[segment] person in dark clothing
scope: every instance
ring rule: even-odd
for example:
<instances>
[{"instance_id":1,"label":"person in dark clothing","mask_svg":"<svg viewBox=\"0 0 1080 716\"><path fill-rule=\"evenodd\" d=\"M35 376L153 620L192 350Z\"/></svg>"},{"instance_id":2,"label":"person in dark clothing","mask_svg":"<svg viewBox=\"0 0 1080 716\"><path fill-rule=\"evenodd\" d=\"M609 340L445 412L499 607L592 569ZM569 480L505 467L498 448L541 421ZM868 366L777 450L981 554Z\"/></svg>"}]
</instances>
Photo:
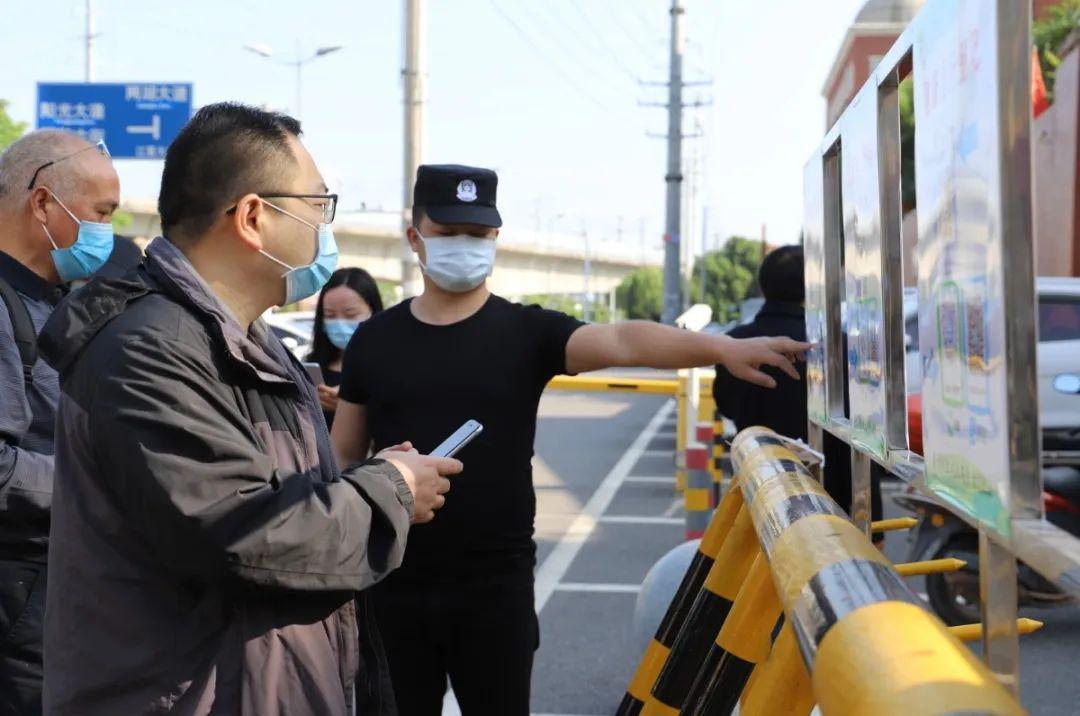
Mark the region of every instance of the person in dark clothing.
<instances>
[{"instance_id":1,"label":"person in dark clothing","mask_svg":"<svg viewBox=\"0 0 1080 716\"><path fill-rule=\"evenodd\" d=\"M769 387L775 381L757 369L768 364L797 377L793 361L808 346L788 339L759 338L746 341L685 331L644 321L591 326L563 313L513 303L490 292L486 282L493 268L501 218L496 206L497 175L492 170L456 165L420 166L414 193L413 223L406 235L424 273L424 294L387 310L360 325L346 351L341 393L332 436L341 461L350 462L366 455L372 442L378 450L410 438L422 449L432 449L469 419L480 421L485 431L461 452L470 469L455 480L453 498L436 523L412 528L402 568L372 591L401 716L424 716L440 714L448 677L465 715L521 716L529 713L531 667L539 636L533 589L535 497L531 466L539 400L546 384L556 375L618 366L687 367L723 362L734 375ZM411 622L397 618L400 612L421 615Z\"/></svg>"},{"instance_id":2,"label":"person in dark clothing","mask_svg":"<svg viewBox=\"0 0 1080 716\"><path fill-rule=\"evenodd\" d=\"M313 328L312 349L306 360L319 364L325 384L317 386L319 396L327 426L331 427L337 406L344 352L353 334L361 323L383 310L382 299L376 282L368 272L361 268L352 267L339 269L333 273L320 294L317 302Z\"/></svg>"},{"instance_id":3,"label":"person in dark clothing","mask_svg":"<svg viewBox=\"0 0 1080 716\"><path fill-rule=\"evenodd\" d=\"M158 205L164 234L149 245L144 263L120 280L96 279L60 303L38 341L44 358L61 376L45 634L44 709L50 715L175 714L265 716L347 716L355 712L393 714L393 700L366 599L354 598L400 564L410 519L431 519L461 464L400 449L338 469L314 388L301 366L260 320L266 310L314 295L336 268L337 250L331 227L336 204L299 136L300 124L290 117L226 102L201 108L167 151Z\"/></svg>"},{"instance_id":4,"label":"person in dark clothing","mask_svg":"<svg viewBox=\"0 0 1080 716\"><path fill-rule=\"evenodd\" d=\"M72 281L84 279L107 259L112 235L109 222L119 200L119 181L106 152L72 134L47 130L29 134L12 144L0 157L0 347L0 716L40 714L43 667L43 630L54 463L54 434L59 386L56 372L36 355L35 338Z\"/></svg>"},{"instance_id":5,"label":"person in dark clothing","mask_svg":"<svg viewBox=\"0 0 1080 716\"><path fill-rule=\"evenodd\" d=\"M805 378L806 364L801 362L798 366L801 380L796 380L767 368L778 384L775 390L766 390L733 378L723 365L717 365L713 393L717 408L721 415L733 421L739 430L755 426L767 427L784 436L806 441L808 437L808 414ZM806 340L804 300L805 294L804 259L802 246L782 246L769 253L760 265L758 280L765 302L751 323L734 327L727 335L739 338L759 336L785 335L800 341ZM852 499L850 449L847 444L825 431L823 453L825 457L824 484L826 490L841 507L850 512ZM880 489L880 468L874 465L872 487L872 513L874 519L879 519L882 513Z\"/></svg>"},{"instance_id":6,"label":"person in dark clothing","mask_svg":"<svg viewBox=\"0 0 1080 716\"><path fill-rule=\"evenodd\" d=\"M142 250L132 239L121 236L115 236L113 249L107 261L94 275L95 277L110 278L120 278L140 264L144 257Z\"/></svg>"}]
</instances>

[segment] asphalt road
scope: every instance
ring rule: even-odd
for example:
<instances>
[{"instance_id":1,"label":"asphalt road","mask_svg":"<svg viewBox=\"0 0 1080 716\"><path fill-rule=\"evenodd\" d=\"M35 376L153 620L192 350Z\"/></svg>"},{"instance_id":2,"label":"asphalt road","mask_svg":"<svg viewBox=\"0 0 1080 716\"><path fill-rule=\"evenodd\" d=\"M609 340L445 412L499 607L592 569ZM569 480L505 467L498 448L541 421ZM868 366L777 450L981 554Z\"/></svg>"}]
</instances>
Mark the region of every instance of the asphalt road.
<instances>
[{"instance_id":1,"label":"asphalt road","mask_svg":"<svg viewBox=\"0 0 1080 716\"><path fill-rule=\"evenodd\" d=\"M541 643L534 669L532 711L536 714L595 716L613 713L641 653L630 632L637 587L654 561L683 540L682 510L674 500L674 486L662 480L673 475L675 414L660 414L667 401L657 396L549 392L542 401L536 446L535 475L538 502L537 539L539 545L538 599L541 603ZM1080 716L1080 678L1076 677L1080 648L1080 607L1021 611L1047 624L1040 632L1021 638L1021 700L1033 715ZM887 537L886 553L895 561L903 561L907 544L903 532ZM885 495L887 517L904 515ZM909 582L916 593L924 589L920 579Z\"/></svg>"}]
</instances>

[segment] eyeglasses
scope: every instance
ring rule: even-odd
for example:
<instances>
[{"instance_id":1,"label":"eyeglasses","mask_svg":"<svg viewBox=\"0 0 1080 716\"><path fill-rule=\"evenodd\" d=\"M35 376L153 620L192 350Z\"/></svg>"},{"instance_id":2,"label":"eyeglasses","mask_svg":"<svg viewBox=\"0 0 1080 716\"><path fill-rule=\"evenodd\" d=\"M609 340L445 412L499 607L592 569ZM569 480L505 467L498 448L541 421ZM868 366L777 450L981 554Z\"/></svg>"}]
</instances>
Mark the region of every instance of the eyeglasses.
<instances>
[{"instance_id":1,"label":"eyeglasses","mask_svg":"<svg viewBox=\"0 0 1080 716\"><path fill-rule=\"evenodd\" d=\"M288 198L300 199L322 210L322 219L321 223L332 224L336 215L336 210L338 202L338 194L302 194L282 193L264 194L259 192L258 196L263 199ZM229 214L235 213L237 207L233 206L225 212Z\"/></svg>"},{"instance_id":2,"label":"eyeglasses","mask_svg":"<svg viewBox=\"0 0 1080 716\"><path fill-rule=\"evenodd\" d=\"M33 189L37 178L41 171L53 165L72 158L82 153L93 149L98 151L101 155L107 158L111 156L104 140L100 140L94 144L45 163L38 167L33 174L27 188L28 191Z\"/></svg>"}]
</instances>

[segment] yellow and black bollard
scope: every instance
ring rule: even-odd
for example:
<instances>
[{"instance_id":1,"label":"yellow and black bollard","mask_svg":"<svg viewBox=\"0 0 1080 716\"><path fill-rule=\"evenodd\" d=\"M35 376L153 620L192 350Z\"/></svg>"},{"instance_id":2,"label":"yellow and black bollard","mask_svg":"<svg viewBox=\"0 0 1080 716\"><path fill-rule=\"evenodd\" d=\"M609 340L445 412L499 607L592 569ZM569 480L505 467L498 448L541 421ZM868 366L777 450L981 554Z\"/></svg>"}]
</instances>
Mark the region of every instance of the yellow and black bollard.
<instances>
[{"instance_id":1,"label":"yellow and black bollard","mask_svg":"<svg viewBox=\"0 0 1080 716\"><path fill-rule=\"evenodd\" d=\"M730 489L713 516L690 565L681 582L675 596L671 602L655 635L646 650L617 712L617 716L635 716L640 713L665 662L676 637L686 618L743 504L742 493L737 489Z\"/></svg>"}]
</instances>

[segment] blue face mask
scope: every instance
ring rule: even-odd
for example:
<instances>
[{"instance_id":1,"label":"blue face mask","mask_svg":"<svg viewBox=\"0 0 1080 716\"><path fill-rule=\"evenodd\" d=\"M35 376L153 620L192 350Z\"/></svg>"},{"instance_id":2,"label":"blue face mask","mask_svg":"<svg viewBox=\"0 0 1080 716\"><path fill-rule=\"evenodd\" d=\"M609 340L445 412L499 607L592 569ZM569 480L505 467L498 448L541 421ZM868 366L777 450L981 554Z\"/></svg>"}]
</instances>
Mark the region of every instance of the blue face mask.
<instances>
[{"instance_id":1,"label":"blue face mask","mask_svg":"<svg viewBox=\"0 0 1080 716\"><path fill-rule=\"evenodd\" d=\"M337 267L339 252L332 230L328 224L321 223L317 226L271 203L264 200L265 203L278 211L310 227L316 231L318 243L316 254L312 262L306 265L295 267L290 266L264 251L260 251L264 256L287 270L283 277L286 282L286 295L283 305L291 304L317 294L327 282Z\"/></svg>"},{"instance_id":2,"label":"blue face mask","mask_svg":"<svg viewBox=\"0 0 1080 716\"><path fill-rule=\"evenodd\" d=\"M59 199L52 190L48 189L59 206L75 221L79 228L76 240L71 246L63 249L59 248L45 225L42 226L53 247L51 255L61 281L65 283L88 278L105 264L112 252L114 240L112 224L79 220Z\"/></svg>"},{"instance_id":3,"label":"blue face mask","mask_svg":"<svg viewBox=\"0 0 1080 716\"><path fill-rule=\"evenodd\" d=\"M324 332L331 343L340 350L345 350L351 338L361 322L360 320L336 319L328 319L324 321Z\"/></svg>"}]
</instances>

